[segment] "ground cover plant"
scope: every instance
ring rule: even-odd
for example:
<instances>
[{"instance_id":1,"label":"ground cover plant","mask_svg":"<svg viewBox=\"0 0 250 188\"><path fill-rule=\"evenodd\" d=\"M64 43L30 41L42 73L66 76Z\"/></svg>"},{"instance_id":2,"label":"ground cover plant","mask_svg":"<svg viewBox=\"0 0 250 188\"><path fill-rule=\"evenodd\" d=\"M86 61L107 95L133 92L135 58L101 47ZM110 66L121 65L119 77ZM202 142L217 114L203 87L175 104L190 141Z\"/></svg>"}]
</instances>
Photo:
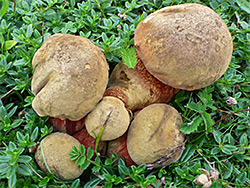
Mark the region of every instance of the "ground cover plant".
<instances>
[{"instance_id":1,"label":"ground cover plant","mask_svg":"<svg viewBox=\"0 0 250 188\"><path fill-rule=\"evenodd\" d=\"M134 0L130 1L96 0L79 1L75 0L12 0L0 0L0 42L1 46L0 61L0 180L0 187L75 187L93 187L98 186L109 187L203 187L193 182L198 176L211 170L216 173L220 173L218 180L215 175L211 187L250 187L250 169L249 165L250 157L250 119L249 114L250 108L250 3L245 0L214 0L210 1L180 0ZM178 110L184 120L180 130L187 135L185 149L179 161L159 169L150 170L144 165L127 167L122 159L113 154L110 158L92 158L94 151L84 147L73 148L71 154L72 159L77 159L77 164L86 169L81 177L73 181L61 181L52 174L47 175L41 171L35 161L33 149L46 135L52 133L53 129L48 121L48 117L39 117L30 106L34 97L30 89L33 70L31 64L32 57L44 40L54 33L66 33L78 35L88 38L102 50L105 55L111 70L123 59L128 67L134 67L136 60L133 37L136 26L149 14L163 7L183 3L200 3L210 7L217 12L227 25L233 38L234 50L230 65L226 73L216 82L211 86L194 91L181 91L176 94L170 104Z\"/></svg>"}]
</instances>

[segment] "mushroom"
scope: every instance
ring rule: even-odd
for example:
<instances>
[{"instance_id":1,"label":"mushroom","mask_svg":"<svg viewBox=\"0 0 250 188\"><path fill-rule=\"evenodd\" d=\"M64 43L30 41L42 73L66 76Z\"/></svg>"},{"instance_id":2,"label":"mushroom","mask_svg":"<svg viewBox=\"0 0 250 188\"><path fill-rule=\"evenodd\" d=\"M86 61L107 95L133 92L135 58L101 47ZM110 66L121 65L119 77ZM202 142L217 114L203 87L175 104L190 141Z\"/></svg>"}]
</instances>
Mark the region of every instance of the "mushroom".
<instances>
[{"instance_id":1,"label":"mushroom","mask_svg":"<svg viewBox=\"0 0 250 188\"><path fill-rule=\"evenodd\" d=\"M32 65L34 69L34 72L31 84L31 89L35 96L32 106L39 116L48 116L75 121L79 120L92 110L101 99L105 91L108 81L108 65L104 55L99 48L90 41L90 40L80 36L76 36L68 34L54 34L47 39L35 54L32 61Z\"/></svg>"},{"instance_id":2,"label":"mushroom","mask_svg":"<svg viewBox=\"0 0 250 188\"><path fill-rule=\"evenodd\" d=\"M180 114L174 108L166 104L162 103L157 103L148 106L138 112L131 124L128 130L127 143L127 148L129 155L134 162L139 165L145 163L147 164L148 168L154 168L168 165L178 160L181 156L185 143L185 138L184 134L179 131L182 120Z\"/></svg>"},{"instance_id":3,"label":"mushroom","mask_svg":"<svg viewBox=\"0 0 250 188\"><path fill-rule=\"evenodd\" d=\"M139 23L135 31L134 41L136 49L146 68L153 76L167 85L177 88L187 90L193 90L202 88L212 84L220 78L225 72L230 64L233 48L232 37L226 25L217 13L205 6L198 4L182 4L163 8L147 16L146 19Z\"/></svg>"},{"instance_id":4,"label":"mushroom","mask_svg":"<svg viewBox=\"0 0 250 188\"><path fill-rule=\"evenodd\" d=\"M127 130L130 123L130 115L126 108L125 109L124 103L120 100L114 97L113 97L105 96L107 97L103 97L102 101L98 104L94 110L90 112L86 118L85 124L87 130L90 135L94 137L99 134L102 128L104 129L102 133L101 138L100 140L104 141L111 140L115 139L123 135Z\"/></svg>"},{"instance_id":5,"label":"mushroom","mask_svg":"<svg viewBox=\"0 0 250 188\"><path fill-rule=\"evenodd\" d=\"M75 164L75 161L70 160L70 154L68 154L72 151L72 147L74 146L78 147L80 143L73 137L65 133L61 133L57 132L58 133L53 133L45 137L41 142L36 151L35 155L35 159L40 168L47 174L52 173L54 174L56 178L58 178L62 180L73 180L79 177L83 172L83 170L79 168L79 166Z\"/></svg>"},{"instance_id":6,"label":"mushroom","mask_svg":"<svg viewBox=\"0 0 250 188\"><path fill-rule=\"evenodd\" d=\"M140 58L138 57L136 65L134 68L128 68L124 63L117 64L110 76L108 89L105 91L104 96L113 96L123 101L127 109L133 111L141 109L151 104L155 103L166 102L164 103L170 102L175 93L179 92L179 89L175 89L164 84L158 80L152 75L148 72Z\"/></svg>"}]
</instances>

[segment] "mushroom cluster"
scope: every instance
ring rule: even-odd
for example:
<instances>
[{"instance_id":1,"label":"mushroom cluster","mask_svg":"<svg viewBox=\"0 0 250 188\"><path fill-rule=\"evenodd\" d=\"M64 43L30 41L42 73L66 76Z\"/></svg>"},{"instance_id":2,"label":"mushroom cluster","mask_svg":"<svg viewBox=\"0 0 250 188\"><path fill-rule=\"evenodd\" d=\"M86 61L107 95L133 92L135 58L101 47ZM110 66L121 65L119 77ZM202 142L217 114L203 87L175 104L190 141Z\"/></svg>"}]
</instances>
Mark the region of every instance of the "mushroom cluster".
<instances>
[{"instance_id":1,"label":"mushroom cluster","mask_svg":"<svg viewBox=\"0 0 250 188\"><path fill-rule=\"evenodd\" d=\"M109 156L113 153L124 157L128 166L146 163L149 169L168 165L178 160L181 156L185 143L185 135L179 131L182 119L177 110L167 104L180 89L187 90L196 90L210 85L216 81L224 74L230 63L233 48L231 35L226 25L216 12L205 6L198 4L184 4L163 8L151 14L138 25L135 32L134 40L138 59L135 68L129 68L122 63L116 65L108 79L108 72L109 68L104 55L91 41L83 37L66 34L56 34L48 38L34 56L32 63L34 70L31 89L35 96L32 105L37 114L43 116L50 116L49 120L54 129L75 138L86 147L95 148L96 135L101 134L99 145L101 152Z\"/></svg>"}]
</instances>

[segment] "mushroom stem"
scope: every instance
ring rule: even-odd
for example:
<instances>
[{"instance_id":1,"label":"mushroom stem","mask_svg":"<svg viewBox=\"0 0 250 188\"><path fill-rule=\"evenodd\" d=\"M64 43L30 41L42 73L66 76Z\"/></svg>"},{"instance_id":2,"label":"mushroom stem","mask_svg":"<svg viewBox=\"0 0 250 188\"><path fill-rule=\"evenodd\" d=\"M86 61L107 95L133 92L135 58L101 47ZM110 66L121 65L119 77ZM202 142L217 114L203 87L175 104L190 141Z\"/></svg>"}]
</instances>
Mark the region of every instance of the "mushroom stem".
<instances>
[{"instance_id":1,"label":"mushroom stem","mask_svg":"<svg viewBox=\"0 0 250 188\"><path fill-rule=\"evenodd\" d=\"M77 121L72 121L68 119L64 119L64 120L58 118L50 117L49 116L49 121L53 127L54 132L55 131L64 132L70 135L72 135L82 129L85 125L85 117Z\"/></svg>"},{"instance_id":2,"label":"mushroom stem","mask_svg":"<svg viewBox=\"0 0 250 188\"><path fill-rule=\"evenodd\" d=\"M86 150L90 147L92 150L96 150L96 147L98 147L98 154L103 155L105 155L106 154L107 142L101 141L98 142L98 146L96 146L96 139L94 138L87 132L86 127L83 128L79 131L73 134L72 136L76 139L83 145L85 146ZM96 157L96 153L94 153L94 155L92 159L94 159Z\"/></svg>"},{"instance_id":3,"label":"mushroom stem","mask_svg":"<svg viewBox=\"0 0 250 188\"><path fill-rule=\"evenodd\" d=\"M107 156L110 157L111 157L112 154L115 153L117 154L117 157L121 157L125 162L127 166L131 166L133 165L137 166L137 165L131 158L128 152L127 147L127 132L120 137L116 139L109 142L107 148Z\"/></svg>"},{"instance_id":4,"label":"mushroom stem","mask_svg":"<svg viewBox=\"0 0 250 188\"><path fill-rule=\"evenodd\" d=\"M161 82L148 72L139 56L137 56L137 62L135 68L128 68L124 63L117 64L110 77L109 83L110 87L105 91L104 96L112 96L117 98L124 102L126 108L133 111L141 109L151 104L161 102L165 103L170 102L172 98L179 90L166 85Z\"/></svg>"}]
</instances>

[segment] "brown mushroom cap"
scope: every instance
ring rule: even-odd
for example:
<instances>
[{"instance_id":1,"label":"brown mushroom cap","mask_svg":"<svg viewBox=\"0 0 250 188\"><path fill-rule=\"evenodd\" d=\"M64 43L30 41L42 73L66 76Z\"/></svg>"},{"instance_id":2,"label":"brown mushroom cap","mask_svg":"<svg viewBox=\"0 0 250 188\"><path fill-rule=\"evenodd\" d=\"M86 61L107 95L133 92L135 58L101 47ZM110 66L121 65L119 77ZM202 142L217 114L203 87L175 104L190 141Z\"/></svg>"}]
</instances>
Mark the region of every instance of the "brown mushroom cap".
<instances>
[{"instance_id":1,"label":"brown mushroom cap","mask_svg":"<svg viewBox=\"0 0 250 188\"><path fill-rule=\"evenodd\" d=\"M134 38L135 46L140 57L143 61L146 67L151 74L164 83L173 87L176 88L188 90L193 90L208 86L219 79L224 74L230 63L233 49L233 45L231 35L226 25L217 13L205 6L198 4L184 4L180 5L163 8L149 15L146 19L139 23L136 29Z\"/></svg>"},{"instance_id":2,"label":"brown mushroom cap","mask_svg":"<svg viewBox=\"0 0 250 188\"><path fill-rule=\"evenodd\" d=\"M80 167L75 164L75 161L70 160L70 154L68 154L72 151L72 147L74 146L78 147L80 143L73 137L65 133L61 133L57 132L49 135L45 137L42 141L42 145L41 144L39 145L35 154L35 157L36 161L41 169L47 174L48 174L50 170L56 177L62 180L73 180L80 176L82 174L83 170L79 168ZM49 168L49 170L48 169L45 164L45 160ZM42 146L44 155L44 158L43 156L41 146Z\"/></svg>"},{"instance_id":3,"label":"brown mushroom cap","mask_svg":"<svg viewBox=\"0 0 250 188\"><path fill-rule=\"evenodd\" d=\"M124 103L120 100L114 97L105 96L102 100L96 107L92 112L90 112L86 118L85 125L88 132L91 136L95 137L93 133L94 132L97 136L104 125L107 120L106 126L102 134L101 139L103 141L112 140L117 138L124 134L128 128L128 127L130 123L130 115L126 108L125 109Z\"/></svg>"},{"instance_id":4,"label":"brown mushroom cap","mask_svg":"<svg viewBox=\"0 0 250 188\"><path fill-rule=\"evenodd\" d=\"M143 109L136 115L129 128L128 133L127 142L127 146L128 152L132 160L138 165L143 163L152 164L153 167L165 166L179 159L182 153L184 146L184 142L185 138L183 134L179 130L182 121L181 117L177 111L172 107L166 104L162 103L157 103L148 106Z\"/></svg>"},{"instance_id":5,"label":"brown mushroom cap","mask_svg":"<svg viewBox=\"0 0 250 188\"><path fill-rule=\"evenodd\" d=\"M67 118L73 121L77 121L86 115L90 111L92 110L102 97L107 85L108 79L108 65L104 55L98 47L89 40L83 37L66 34L54 34L46 40L39 50L35 54L32 61L32 64L34 68L34 74L32 79L31 88L32 91L35 95L32 105L35 111L41 116L47 116L56 117L61 119L65 119Z\"/></svg>"}]
</instances>

